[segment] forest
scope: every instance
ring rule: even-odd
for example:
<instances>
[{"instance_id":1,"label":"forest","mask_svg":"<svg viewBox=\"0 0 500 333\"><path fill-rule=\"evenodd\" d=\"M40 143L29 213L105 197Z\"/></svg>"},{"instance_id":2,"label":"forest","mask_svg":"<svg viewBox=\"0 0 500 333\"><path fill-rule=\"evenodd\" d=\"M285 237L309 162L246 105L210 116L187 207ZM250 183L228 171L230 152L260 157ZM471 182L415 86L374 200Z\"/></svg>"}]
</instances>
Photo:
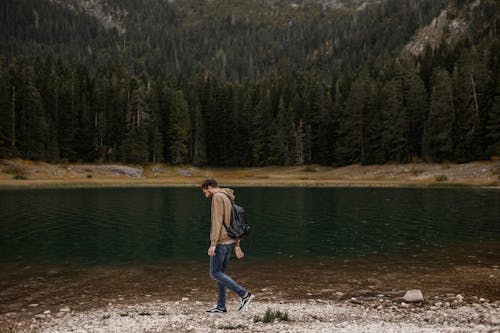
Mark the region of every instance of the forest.
<instances>
[{"instance_id":1,"label":"forest","mask_svg":"<svg viewBox=\"0 0 500 333\"><path fill-rule=\"evenodd\" d=\"M500 44L497 33L500 9L495 1L482 0L472 8L468 1L389 0L369 5L364 9L346 7L329 8L319 3L304 3L297 7L281 2L270 3L213 1L168 2L148 0L139 8L136 1L107 1L104 10L120 19L107 26L100 23L96 18L56 1L4 1L0 6L0 27L3 32L0 43L0 158L14 157L51 162L75 161L90 162L158 163L229 166L296 165L315 163L326 165L404 163L421 160L463 162L500 157ZM458 42L427 45L419 55L403 54L402 49L419 28L430 23L446 7L449 17L465 15L469 23L467 31ZM116 11L116 3L122 3L122 11Z\"/></svg>"}]
</instances>

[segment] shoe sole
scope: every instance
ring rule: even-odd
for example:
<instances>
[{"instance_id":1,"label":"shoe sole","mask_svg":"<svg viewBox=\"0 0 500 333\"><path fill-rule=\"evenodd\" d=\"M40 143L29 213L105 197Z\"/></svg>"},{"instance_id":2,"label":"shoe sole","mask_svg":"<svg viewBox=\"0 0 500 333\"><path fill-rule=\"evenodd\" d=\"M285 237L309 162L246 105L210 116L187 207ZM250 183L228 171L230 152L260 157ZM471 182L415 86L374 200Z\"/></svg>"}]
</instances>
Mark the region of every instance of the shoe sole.
<instances>
[{"instance_id":1,"label":"shoe sole","mask_svg":"<svg viewBox=\"0 0 500 333\"><path fill-rule=\"evenodd\" d=\"M252 300L255 296L252 294L248 300L245 304L239 311L240 314L244 312Z\"/></svg>"}]
</instances>

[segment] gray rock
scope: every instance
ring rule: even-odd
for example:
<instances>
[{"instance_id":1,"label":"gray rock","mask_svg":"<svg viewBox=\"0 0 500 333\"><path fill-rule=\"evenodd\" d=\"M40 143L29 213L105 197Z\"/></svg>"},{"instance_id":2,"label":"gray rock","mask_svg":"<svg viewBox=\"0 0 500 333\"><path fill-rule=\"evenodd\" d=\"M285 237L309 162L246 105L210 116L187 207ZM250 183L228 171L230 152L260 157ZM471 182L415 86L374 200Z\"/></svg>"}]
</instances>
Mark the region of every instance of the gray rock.
<instances>
[{"instance_id":1,"label":"gray rock","mask_svg":"<svg viewBox=\"0 0 500 333\"><path fill-rule=\"evenodd\" d=\"M491 319L491 324L496 326L500 325L500 316L492 316Z\"/></svg>"},{"instance_id":2,"label":"gray rock","mask_svg":"<svg viewBox=\"0 0 500 333\"><path fill-rule=\"evenodd\" d=\"M181 170L177 173L179 173L179 175L186 177L191 177L192 175L192 173L188 170Z\"/></svg>"},{"instance_id":3,"label":"gray rock","mask_svg":"<svg viewBox=\"0 0 500 333\"><path fill-rule=\"evenodd\" d=\"M98 168L110 171L117 175L122 174L132 178L140 178L144 177L144 170L141 168L135 168L126 166L114 165L111 165L107 166L99 166Z\"/></svg>"},{"instance_id":4,"label":"gray rock","mask_svg":"<svg viewBox=\"0 0 500 333\"><path fill-rule=\"evenodd\" d=\"M404 301L409 302L422 302L424 299L422 292L419 290L408 290L405 294L403 298Z\"/></svg>"}]
</instances>

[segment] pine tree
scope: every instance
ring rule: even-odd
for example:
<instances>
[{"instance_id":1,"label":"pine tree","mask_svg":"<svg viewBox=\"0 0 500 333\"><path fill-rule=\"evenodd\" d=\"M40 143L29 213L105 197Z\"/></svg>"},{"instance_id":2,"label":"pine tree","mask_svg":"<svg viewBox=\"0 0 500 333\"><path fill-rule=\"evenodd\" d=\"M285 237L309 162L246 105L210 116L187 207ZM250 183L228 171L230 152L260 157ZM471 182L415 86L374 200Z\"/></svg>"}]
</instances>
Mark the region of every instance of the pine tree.
<instances>
[{"instance_id":1,"label":"pine tree","mask_svg":"<svg viewBox=\"0 0 500 333\"><path fill-rule=\"evenodd\" d=\"M268 159L270 164L285 165L291 165L293 158L294 131L295 133L293 119L288 108L285 106L283 98L280 98L276 123L275 132L270 144L271 148L270 155Z\"/></svg>"},{"instance_id":2,"label":"pine tree","mask_svg":"<svg viewBox=\"0 0 500 333\"><path fill-rule=\"evenodd\" d=\"M485 91L488 80L485 68L478 57L465 49L456 65L454 73L454 94L455 116L454 139L454 154L457 161L464 162L483 157L482 146L483 126L481 118L486 118L482 114L485 107Z\"/></svg>"},{"instance_id":3,"label":"pine tree","mask_svg":"<svg viewBox=\"0 0 500 333\"><path fill-rule=\"evenodd\" d=\"M150 119L149 106L146 102L146 93L144 85L142 81L135 78L131 81L132 94L128 104L126 122L127 120L128 130L122 145L122 157L125 162L127 162L143 164L149 162L148 132L148 128Z\"/></svg>"},{"instance_id":4,"label":"pine tree","mask_svg":"<svg viewBox=\"0 0 500 333\"><path fill-rule=\"evenodd\" d=\"M195 109L195 124L194 145L193 164L197 166L201 166L207 164L206 142L206 138L205 123L200 110L200 106L198 104Z\"/></svg>"},{"instance_id":5,"label":"pine tree","mask_svg":"<svg viewBox=\"0 0 500 333\"><path fill-rule=\"evenodd\" d=\"M170 143L169 150L169 158L171 163L176 164L180 164L189 162L190 127L190 122L188 105L184 97L183 91L175 91L173 96L172 107L170 111L170 117L168 134Z\"/></svg>"},{"instance_id":6,"label":"pine tree","mask_svg":"<svg viewBox=\"0 0 500 333\"><path fill-rule=\"evenodd\" d=\"M401 162L406 146L406 142L404 134L405 130L404 115L404 81L401 73L398 73L395 78L388 82L384 88L384 95L386 98L383 104L383 127L382 138L385 149L385 159L396 162Z\"/></svg>"},{"instance_id":7,"label":"pine tree","mask_svg":"<svg viewBox=\"0 0 500 333\"><path fill-rule=\"evenodd\" d=\"M271 109L269 91L265 91L261 97L259 102L256 107L251 120L251 126L252 130L250 133L250 142L252 154L252 163L255 167L267 164L267 159L269 155L269 136L270 130L269 128L272 123L271 114Z\"/></svg>"},{"instance_id":8,"label":"pine tree","mask_svg":"<svg viewBox=\"0 0 500 333\"><path fill-rule=\"evenodd\" d=\"M488 142L487 153L490 158L494 157L496 158L500 157L500 76L498 74L495 94L492 106L489 111L488 116L488 121L486 126L487 132L487 138Z\"/></svg>"},{"instance_id":9,"label":"pine tree","mask_svg":"<svg viewBox=\"0 0 500 333\"><path fill-rule=\"evenodd\" d=\"M443 69L439 69L434 76L430 108L428 117L426 121L425 126L423 141L424 157L429 160L434 161L438 161L451 160L453 153L453 140L452 133L454 122L454 117L453 92L452 81L448 72Z\"/></svg>"},{"instance_id":10,"label":"pine tree","mask_svg":"<svg viewBox=\"0 0 500 333\"><path fill-rule=\"evenodd\" d=\"M11 87L9 75L7 68L0 59L0 157L12 157L15 153L15 116L13 106L10 99L15 99L15 87Z\"/></svg>"},{"instance_id":11,"label":"pine tree","mask_svg":"<svg viewBox=\"0 0 500 333\"><path fill-rule=\"evenodd\" d=\"M22 72L22 85L19 90L19 103L16 103L19 111L19 125L20 129L19 138L21 145L22 157L34 160L45 160L46 146L45 136L46 124L42 101L40 94L34 83L34 75L33 68L28 65L24 65Z\"/></svg>"},{"instance_id":12,"label":"pine tree","mask_svg":"<svg viewBox=\"0 0 500 333\"><path fill-rule=\"evenodd\" d=\"M365 149L364 142L366 121L366 117L372 106L373 84L365 68L360 74L357 80L352 83L347 106L342 115L340 125L340 138L336 146L337 157L339 164L351 164L361 161Z\"/></svg>"},{"instance_id":13,"label":"pine tree","mask_svg":"<svg viewBox=\"0 0 500 333\"><path fill-rule=\"evenodd\" d=\"M403 156L403 161L406 162L422 156L422 138L424 129L424 125L428 110L427 101L428 100L424 82L411 67L404 72L405 116L405 122L408 125L406 135L406 139L408 156Z\"/></svg>"}]
</instances>

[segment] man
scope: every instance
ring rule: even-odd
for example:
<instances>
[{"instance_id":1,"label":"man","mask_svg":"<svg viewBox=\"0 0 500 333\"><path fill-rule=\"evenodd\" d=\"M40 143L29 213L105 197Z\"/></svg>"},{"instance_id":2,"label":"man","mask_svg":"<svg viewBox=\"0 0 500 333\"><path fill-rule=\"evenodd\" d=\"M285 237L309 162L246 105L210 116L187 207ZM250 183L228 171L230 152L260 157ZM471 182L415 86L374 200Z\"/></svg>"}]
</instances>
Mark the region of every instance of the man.
<instances>
[{"instance_id":1,"label":"man","mask_svg":"<svg viewBox=\"0 0 500 333\"><path fill-rule=\"evenodd\" d=\"M211 225L210 238L211 244L208 250L208 254L210 257L210 277L217 281L218 297L217 307L206 311L209 313L216 314L226 313L226 288L228 288L237 294L241 299L240 305L238 311L243 312L254 296L228 276L225 272L231 254L234 249L237 258L242 259L244 254L240 247L240 242L229 237L223 222L228 228L230 225L231 206L235 199L232 189L226 188L219 188L216 179L206 179L202 184L202 190L206 198L212 200L211 211Z\"/></svg>"}]
</instances>

